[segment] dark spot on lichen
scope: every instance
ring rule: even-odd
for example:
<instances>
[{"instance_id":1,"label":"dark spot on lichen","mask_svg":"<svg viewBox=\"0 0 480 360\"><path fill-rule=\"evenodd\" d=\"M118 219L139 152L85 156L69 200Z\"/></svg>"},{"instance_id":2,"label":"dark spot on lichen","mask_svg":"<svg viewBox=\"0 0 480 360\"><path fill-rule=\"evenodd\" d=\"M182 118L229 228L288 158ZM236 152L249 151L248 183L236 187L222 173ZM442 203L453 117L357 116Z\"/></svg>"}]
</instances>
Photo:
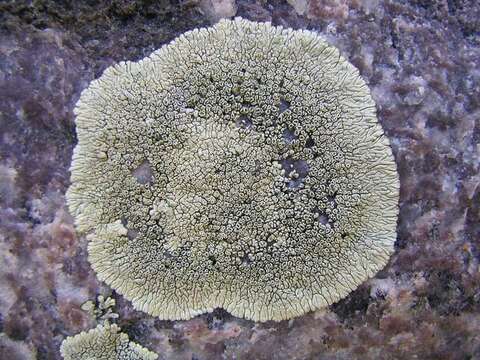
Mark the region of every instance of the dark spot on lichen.
<instances>
[{"instance_id":1,"label":"dark spot on lichen","mask_svg":"<svg viewBox=\"0 0 480 360\"><path fill-rule=\"evenodd\" d=\"M283 130L283 138L286 144L292 144L296 139L297 141L298 137L295 133L295 129L291 129L287 128Z\"/></svg>"},{"instance_id":2,"label":"dark spot on lichen","mask_svg":"<svg viewBox=\"0 0 480 360\"><path fill-rule=\"evenodd\" d=\"M213 266L215 266L217 264L217 260L215 256L211 255L208 258L212 265Z\"/></svg>"},{"instance_id":3,"label":"dark spot on lichen","mask_svg":"<svg viewBox=\"0 0 480 360\"><path fill-rule=\"evenodd\" d=\"M251 264L252 261L251 260L248 254L249 253L244 253L244 254L240 259L240 260L243 264L247 265Z\"/></svg>"},{"instance_id":4,"label":"dark spot on lichen","mask_svg":"<svg viewBox=\"0 0 480 360\"><path fill-rule=\"evenodd\" d=\"M129 240L133 240L137 237L139 232L137 231L139 230L131 229L127 229L127 236Z\"/></svg>"},{"instance_id":5,"label":"dark spot on lichen","mask_svg":"<svg viewBox=\"0 0 480 360\"><path fill-rule=\"evenodd\" d=\"M327 195L327 200L332 208L337 208L338 204L336 200L336 198L337 192L335 192L331 195Z\"/></svg>"},{"instance_id":6,"label":"dark spot on lichen","mask_svg":"<svg viewBox=\"0 0 480 360\"><path fill-rule=\"evenodd\" d=\"M254 164L254 168L252 172L252 175L257 176L261 173L262 166L260 161L256 160L255 160Z\"/></svg>"},{"instance_id":7,"label":"dark spot on lichen","mask_svg":"<svg viewBox=\"0 0 480 360\"><path fill-rule=\"evenodd\" d=\"M127 230L127 236L129 240L131 240L135 239L138 235L138 230L132 229L128 227L128 220L124 217L123 216L120 220L122 224Z\"/></svg>"},{"instance_id":8,"label":"dark spot on lichen","mask_svg":"<svg viewBox=\"0 0 480 360\"><path fill-rule=\"evenodd\" d=\"M251 128L252 124L252 121L246 116L244 115L240 115L236 121L236 126L243 129L247 129Z\"/></svg>"},{"instance_id":9,"label":"dark spot on lichen","mask_svg":"<svg viewBox=\"0 0 480 360\"><path fill-rule=\"evenodd\" d=\"M319 213L318 215L318 219L321 224L325 225L329 224L329 220L328 216L324 213Z\"/></svg>"},{"instance_id":10,"label":"dark spot on lichen","mask_svg":"<svg viewBox=\"0 0 480 360\"><path fill-rule=\"evenodd\" d=\"M289 189L293 189L297 188L302 184L303 184L306 177L308 175L309 169L308 163L304 160L300 159L295 159L291 157L286 158L281 160L280 163L285 173L284 175Z\"/></svg>"},{"instance_id":11,"label":"dark spot on lichen","mask_svg":"<svg viewBox=\"0 0 480 360\"><path fill-rule=\"evenodd\" d=\"M153 179L153 174L150 163L146 160L140 164L136 169L132 171L132 174L135 178L137 182L143 185L150 184L152 183Z\"/></svg>"},{"instance_id":12,"label":"dark spot on lichen","mask_svg":"<svg viewBox=\"0 0 480 360\"><path fill-rule=\"evenodd\" d=\"M291 105L289 101L282 97L280 100L279 107L279 112L280 114L284 112L289 109Z\"/></svg>"},{"instance_id":13,"label":"dark spot on lichen","mask_svg":"<svg viewBox=\"0 0 480 360\"><path fill-rule=\"evenodd\" d=\"M332 222L328 215L325 211L325 209L320 209L316 207L315 207L313 211L315 217L319 223L326 226L327 225L332 225Z\"/></svg>"},{"instance_id":14,"label":"dark spot on lichen","mask_svg":"<svg viewBox=\"0 0 480 360\"><path fill-rule=\"evenodd\" d=\"M305 143L305 147L307 148L311 148L315 146L315 143L312 137L310 136L309 136L306 141Z\"/></svg>"}]
</instances>

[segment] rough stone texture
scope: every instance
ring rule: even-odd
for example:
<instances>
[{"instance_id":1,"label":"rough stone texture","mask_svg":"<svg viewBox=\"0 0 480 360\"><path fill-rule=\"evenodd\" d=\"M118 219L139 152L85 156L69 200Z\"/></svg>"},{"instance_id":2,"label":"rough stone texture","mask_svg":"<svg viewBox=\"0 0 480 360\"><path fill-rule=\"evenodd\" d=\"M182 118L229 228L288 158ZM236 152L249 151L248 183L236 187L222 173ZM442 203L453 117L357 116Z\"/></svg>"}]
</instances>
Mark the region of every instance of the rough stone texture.
<instances>
[{"instance_id":1,"label":"rough stone texture","mask_svg":"<svg viewBox=\"0 0 480 360\"><path fill-rule=\"evenodd\" d=\"M386 268L339 303L290 321L258 323L238 319L222 311L179 322L161 321L136 311L123 298L116 296L119 324L132 340L161 354L160 359L376 359L472 359L480 357L480 182L478 145L480 136L480 6L476 0L425 1L386 1L308 0L296 7L305 13L298 15L291 3L273 1L236 1L236 14L255 21L269 20L278 25L318 30L358 67L371 88L378 107L379 119L392 143L400 174L401 196L396 251ZM198 1L104 1L60 2L40 0L0 2L0 353L11 359L60 359L59 346L64 337L94 327L96 322L80 309L80 304L100 293L108 295L110 291L96 280L86 260L85 239L77 237L66 208L64 194L69 182L68 169L75 137L72 109L82 89L112 63L124 59L139 59L186 30L211 23L217 15L203 11Z\"/></svg>"}]
</instances>

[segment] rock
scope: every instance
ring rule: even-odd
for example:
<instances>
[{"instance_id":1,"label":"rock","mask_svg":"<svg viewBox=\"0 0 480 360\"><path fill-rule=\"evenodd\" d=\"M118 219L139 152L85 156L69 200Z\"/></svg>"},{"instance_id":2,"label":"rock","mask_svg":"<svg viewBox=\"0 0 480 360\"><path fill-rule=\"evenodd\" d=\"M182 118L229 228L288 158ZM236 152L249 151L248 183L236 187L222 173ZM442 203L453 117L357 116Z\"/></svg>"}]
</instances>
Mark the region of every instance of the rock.
<instances>
[{"instance_id":1,"label":"rock","mask_svg":"<svg viewBox=\"0 0 480 360\"><path fill-rule=\"evenodd\" d=\"M400 213L395 254L382 272L336 305L286 322L257 324L232 317L224 318L221 326L214 326L206 314L185 322L157 321L132 309L130 304L117 296L117 309L123 323L136 323L135 328L144 329L138 342L166 358L185 359L237 359L374 358L480 358L480 272L479 186L480 98L480 41L478 37L480 6L477 0L463 0L442 2L377 0L368 2L311 0L298 12L288 3L239 1L228 2L223 16L239 15L254 20L269 20L281 25L318 31L360 69L377 103L379 120L392 144L401 181ZM76 236L63 196L69 182L68 169L75 140L72 109L83 88L113 62L140 59L183 32L215 21L196 2L140 1L57 2L46 0L27 2L14 0L0 3L0 330L0 353L15 358L60 359L59 346L64 338L95 326L80 314L80 304L107 289L96 279L86 260L86 239Z\"/></svg>"}]
</instances>

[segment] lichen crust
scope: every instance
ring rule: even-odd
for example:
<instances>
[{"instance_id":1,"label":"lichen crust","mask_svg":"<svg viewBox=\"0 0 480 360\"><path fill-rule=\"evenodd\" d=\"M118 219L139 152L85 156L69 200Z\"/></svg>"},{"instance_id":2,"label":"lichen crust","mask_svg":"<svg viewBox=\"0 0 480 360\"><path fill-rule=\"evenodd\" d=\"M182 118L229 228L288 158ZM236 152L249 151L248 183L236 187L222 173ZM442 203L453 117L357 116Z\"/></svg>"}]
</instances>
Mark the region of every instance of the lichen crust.
<instances>
[{"instance_id":1,"label":"lichen crust","mask_svg":"<svg viewBox=\"0 0 480 360\"><path fill-rule=\"evenodd\" d=\"M288 319L336 302L384 267L393 251L398 209L399 181L390 145L376 117L375 105L368 88L356 69L316 33L304 30L293 30L238 18L221 21L214 26L188 32L138 62L122 62L109 68L83 92L75 109L78 143L74 150L67 201L79 231L87 233L89 260L98 277L132 302L135 308L164 319L187 319L220 306L236 316L259 321Z\"/></svg>"},{"instance_id":2,"label":"lichen crust","mask_svg":"<svg viewBox=\"0 0 480 360\"><path fill-rule=\"evenodd\" d=\"M130 341L127 334L120 332L120 329L116 324L107 324L103 325L99 325L95 328L87 332L82 332L74 336L66 338L62 343L60 350L62 357L66 360L156 360L159 356L155 353L150 351L135 343Z\"/></svg>"}]
</instances>

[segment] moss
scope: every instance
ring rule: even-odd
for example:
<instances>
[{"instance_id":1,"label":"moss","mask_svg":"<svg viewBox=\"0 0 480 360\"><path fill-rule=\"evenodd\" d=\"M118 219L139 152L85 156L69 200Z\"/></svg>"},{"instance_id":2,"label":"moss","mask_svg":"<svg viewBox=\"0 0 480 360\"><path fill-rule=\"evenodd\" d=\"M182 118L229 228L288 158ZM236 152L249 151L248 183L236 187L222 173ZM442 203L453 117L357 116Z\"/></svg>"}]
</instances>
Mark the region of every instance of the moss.
<instances>
[{"instance_id":1,"label":"moss","mask_svg":"<svg viewBox=\"0 0 480 360\"><path fill-rule=\"evenodd\" d=\"M107 323L103 325L99 325L94 329L87 332L83 332L72 337L68 337L63 341L60 349L62 357L66 360L87 360L91 359L102 360L154 360L158 358L158 355L150 351L135 343L129 341L128 335L121 333L117 325Z\"/></svg>"},{"instance_id":2,"label":"moss","mask_svg":"<svg viewBox=\"0 0 480 360\"><path fill-rule=\"evenodd\" d=\"M339 55L338 51L311 31L297 31L239 19L221 21L212 28L192 30L137 63L123 62L108 69L84 91L76 107L78 143L74 151L72 166L72 184L67 193L68 204L80 231L89 233L89 259L99 278L132 301L135 308L165 319L186 319L220 306L236 316L262 321L287 319L332 303L342 298L386 264L395 242L398 193L398 179L392 154L375 114L375 105L364 82L355 68Z\"/></svg>"}]
</instances>

